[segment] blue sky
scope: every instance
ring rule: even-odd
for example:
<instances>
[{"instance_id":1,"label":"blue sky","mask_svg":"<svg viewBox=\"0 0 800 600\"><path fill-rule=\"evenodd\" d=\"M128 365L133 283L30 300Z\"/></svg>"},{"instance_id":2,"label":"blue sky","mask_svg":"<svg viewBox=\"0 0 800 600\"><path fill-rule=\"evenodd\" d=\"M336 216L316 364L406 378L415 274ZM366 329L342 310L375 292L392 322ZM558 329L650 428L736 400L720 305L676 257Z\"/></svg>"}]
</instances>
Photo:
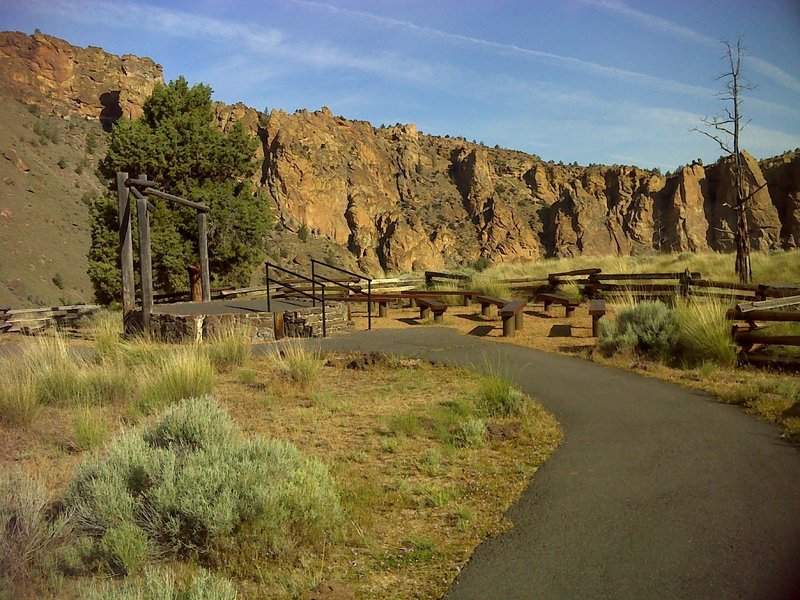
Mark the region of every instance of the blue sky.
<instances>
[{"instance_id":1,"label":"blue sky","mask_svg":"<svg viewBox=\"0 0 800 600\"><path fill-rule=\"evenodd\" d=\"M624 0L435 1L431 0L375 1L306 0L222 1L4 0L0 5L0 28L32 33L35 28L82 46L95 45L114 53L149 56L163 65L167 80L183 75L190 81L210 83L215 99L289 111L327 106L336 114L378 125L413 122L425 133L454 135L538 154L544 159L577 163L631 164L668 170L699 157L710 163L721 154L714 142L688 129L700 124L701 117L719 113L725 105L713 95L722 88L715 78L726 66L720 40L742 37L749 53L743 70L757 88L744 96L744 114L753 122L743 131L742 146L762 158L800 147L800 3L796 0L675 0L666 2Z\"/></svg>"}]
</instances>

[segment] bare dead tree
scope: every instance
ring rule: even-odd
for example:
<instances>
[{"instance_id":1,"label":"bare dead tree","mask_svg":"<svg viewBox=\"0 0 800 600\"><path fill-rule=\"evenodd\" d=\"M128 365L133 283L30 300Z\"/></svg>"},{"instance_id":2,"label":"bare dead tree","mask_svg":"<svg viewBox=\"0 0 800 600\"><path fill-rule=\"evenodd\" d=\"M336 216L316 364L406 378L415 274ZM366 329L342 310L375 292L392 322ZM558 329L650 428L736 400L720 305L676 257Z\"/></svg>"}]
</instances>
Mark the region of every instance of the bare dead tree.
<instances>
[{"instance_id":1,"label":"bare dead tree","mask_svg":"<svg viewBox=\"0 0 800 600\"><path fill-rule=\"evenodd\" d=\"M736 204L733 208L737 219L735 238L736 249L735 272L740 282L747 283L752 282L752 273L750 259L750 246L746 210L746 204L752 195L746 197L744 193L744 176L739 142L741 130L750 122L742 123L741 92L756 89L742 77L742 61L745 51L741 37L735 45L727 41L722 42L726 49L725 59L727 59L729 68L715 79L725 82L725 90L716 94L719 99L731 103L731 107L725 106L723 115L705 117L702 121L706 129L694 128L690 131L696 131L714 140L725 153L733 157L733 170L736 193Z\"/></svg>"}]
</instances>

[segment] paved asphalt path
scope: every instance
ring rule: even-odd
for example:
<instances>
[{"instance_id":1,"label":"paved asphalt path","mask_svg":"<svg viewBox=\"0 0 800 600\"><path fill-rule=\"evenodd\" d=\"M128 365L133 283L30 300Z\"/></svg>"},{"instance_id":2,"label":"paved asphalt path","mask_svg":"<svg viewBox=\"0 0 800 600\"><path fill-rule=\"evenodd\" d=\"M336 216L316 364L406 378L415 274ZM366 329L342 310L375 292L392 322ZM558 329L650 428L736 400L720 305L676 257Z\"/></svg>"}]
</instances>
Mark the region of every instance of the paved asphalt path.
<instances>
[{"instance_id":1,"label":"paved asphalt path","mask_svg":"<svg viewBox=\"0 0 800 600\"><path fill-rule=\"evenodd\" d=\"M516 527L480 545L446 597L452 599L500 599L684 598L701 599L745 598L760 599L800 598L800 451L779 439L779 431L734 407L715 403L710 397L679 386L570 357L463 336L443 327L422 327L405 330L380 330L337 336L321 342L326 350L380 350L461 365L482 365L487 357L501 361L524 391L535 396L563 425L566 439L508 514Z\"/></svg>"}]
</instances>

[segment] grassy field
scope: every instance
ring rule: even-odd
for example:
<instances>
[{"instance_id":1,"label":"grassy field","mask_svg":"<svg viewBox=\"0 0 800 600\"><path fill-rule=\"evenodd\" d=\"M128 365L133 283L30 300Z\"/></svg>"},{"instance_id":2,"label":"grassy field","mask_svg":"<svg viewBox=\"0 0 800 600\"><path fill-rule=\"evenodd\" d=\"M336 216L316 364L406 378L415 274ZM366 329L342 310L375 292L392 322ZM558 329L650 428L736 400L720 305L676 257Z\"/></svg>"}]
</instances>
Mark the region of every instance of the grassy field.
<instances>
[{"instance_id":1,"label":"grassy field","mask_svg":"<svg viewBox=\"0 0 800 600\"><path fill-rule=\"evenodd\" d=\"M0 398L0 513L5 527L0 535L0 598L130 598L144 590L180 590L189 597L308 597L312 590L329 589L360 598L439 598L481 540L508 527L502 516L561 440L559 425L533 400L513 389L497 367L483 375L389 356L319 356L289 344L281 354L254 357L233 331L205 346L167 347L137 341L122 343L108 317L97 326L95 339L76 357L59 338L33 341L3 361L2 371L16 374L19 384ZM34 527L14 529L22 514ZM180 397L200 397L187 405Z\"/></svg>"}]
</instances>

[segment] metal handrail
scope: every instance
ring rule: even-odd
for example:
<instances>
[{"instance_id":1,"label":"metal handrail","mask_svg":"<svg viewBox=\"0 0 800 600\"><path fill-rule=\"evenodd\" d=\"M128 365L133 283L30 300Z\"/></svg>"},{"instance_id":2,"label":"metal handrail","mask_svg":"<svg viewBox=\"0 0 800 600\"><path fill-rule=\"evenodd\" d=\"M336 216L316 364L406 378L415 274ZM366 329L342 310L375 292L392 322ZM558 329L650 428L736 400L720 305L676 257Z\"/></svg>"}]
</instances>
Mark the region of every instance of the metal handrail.
<instances>
[{"instance_id":1,"label":"metal handrail","mask_svg":"<svg viewBox=\"0 0 800 600\"><path fill-rule=\"evenodd\" d=\"M316 274L315 267L317 264L335 270L344 274L356 277L360 280L366 280L368 283L368 300L367 304L368 308L368 330L371 330L372 318L372 278L365 275L353 272L313 258L311 259L312 275L312 279L319 278L344 288L350 291L354 291L347 285Z\"/></svg>"},{"instance_id":2,"label":"metal handrail","mask_svg":"<svg viewBox=\"0 0 800 600\"><path fill-rule=\"evenodd\" d=\"M289 270L267 261L265 265L267 296L267 312L271 312L271 304L270 281L269 269L271 267L285 273L295 276L312 284L312 294L295 287L291 284L277 280L272 280L276 283L294 292L306 297L311 298L313 307L316 307L316 289L317 283L312 279L290 270ZM321 294L322 316L323 337L327 337L326 307L325 300L325 284L320 282Z\"/></svg>"}]
</instances>

